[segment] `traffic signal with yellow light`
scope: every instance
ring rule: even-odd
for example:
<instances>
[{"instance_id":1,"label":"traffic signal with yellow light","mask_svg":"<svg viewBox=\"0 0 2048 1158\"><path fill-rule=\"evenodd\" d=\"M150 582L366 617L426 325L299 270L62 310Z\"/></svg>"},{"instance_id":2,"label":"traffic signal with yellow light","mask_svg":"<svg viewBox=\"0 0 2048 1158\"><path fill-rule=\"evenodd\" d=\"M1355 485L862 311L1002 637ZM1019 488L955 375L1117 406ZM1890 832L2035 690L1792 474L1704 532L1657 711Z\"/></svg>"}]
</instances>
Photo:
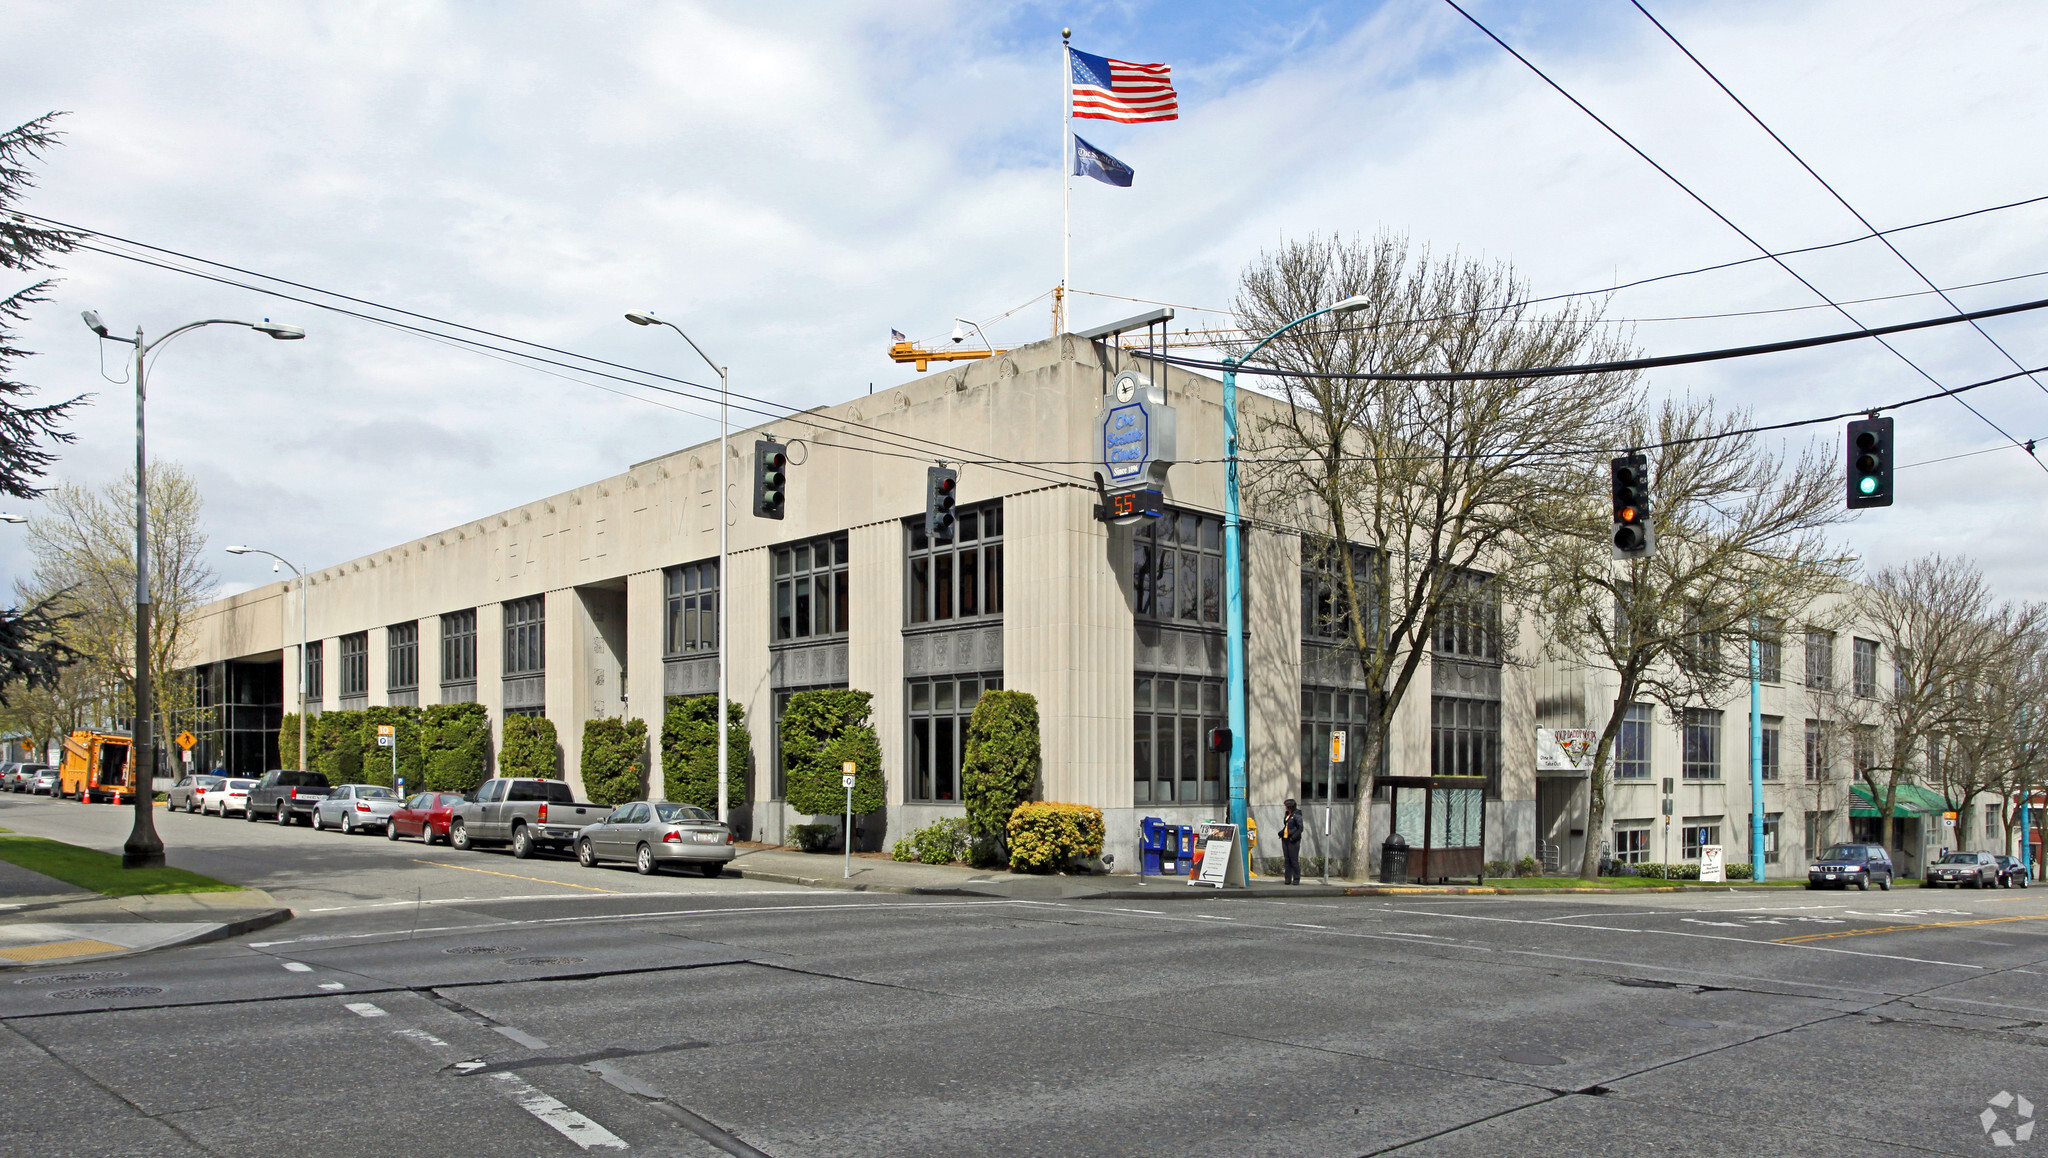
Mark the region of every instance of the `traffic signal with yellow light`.
<instances>
[{"instance_id":1,"label":"traffic signal with yellow light","mask_svg":"<svg viewBox=\"0 0 2048 1158\"><path fill-rule=\"evenodd\" d=\"M1612 494L1612 541L1614 557L1624 559L1648 558L1655 553L1655 538L1651 520L1649 471L1646 454L1637 453L1614 458L1611 462Z\"/></svg>"},{"instance_id":2,"label":"traffic signal with yellow light","mask_svg":"<svg viewBox=\"0 0 2048 1158\"><path fill-rule=\"evenodd\" d=\"M1873 416L1849 421L1846 434L1847 474L1847 508L1855 509L1893 505L1892 418Z\"/></svg>"}]
</instances>

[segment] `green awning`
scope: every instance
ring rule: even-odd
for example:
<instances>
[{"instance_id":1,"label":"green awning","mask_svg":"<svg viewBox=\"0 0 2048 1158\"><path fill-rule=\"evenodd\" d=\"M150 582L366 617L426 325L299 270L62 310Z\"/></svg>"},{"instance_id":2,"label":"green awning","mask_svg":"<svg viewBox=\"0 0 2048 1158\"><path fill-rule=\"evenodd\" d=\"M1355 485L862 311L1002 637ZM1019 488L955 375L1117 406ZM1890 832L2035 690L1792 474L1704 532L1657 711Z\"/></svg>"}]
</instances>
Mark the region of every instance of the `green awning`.
<instances>
[{"instance_id":1,"label":"green awning","mask_svg":"<svg viewBox=\"0 0 2048 1158\"><path fill-rule=\"evenodd\" d=\"M1938 793L1910 783L1898 785L1895 801L1894 815L1898 817L1939 816L1950 809L1946 798ZM1850 813L1852 817L1879 818L1882 814L1867 785L1855 782L1851 787L1852 796Z\"/></svg>"}]
</instances>

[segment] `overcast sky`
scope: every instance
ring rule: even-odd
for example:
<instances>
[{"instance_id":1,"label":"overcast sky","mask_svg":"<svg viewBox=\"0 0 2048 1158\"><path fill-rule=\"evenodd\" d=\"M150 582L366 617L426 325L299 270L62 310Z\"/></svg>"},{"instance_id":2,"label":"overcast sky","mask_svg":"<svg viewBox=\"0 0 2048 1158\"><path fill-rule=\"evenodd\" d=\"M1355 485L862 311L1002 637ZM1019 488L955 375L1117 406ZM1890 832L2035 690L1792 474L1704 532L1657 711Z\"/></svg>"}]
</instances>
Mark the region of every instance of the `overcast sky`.
<instances>
[{"instance_id":1,"label":"overcast sky","mask_svg":"<svg viewBox=\"0 0 2048 1158\"><path fill-rule=\"evenodd\" d=\"M622 310L651 308L683 325L733 372L734 389L805 407L915 376L885 358L892 326L924 339L1031 302L1059 280L1060 26L1087 52L1172 65L1183 118L1160 126L1078 122L1084 135L1137 170L1133 188L1074 184L1074 286L1106 294L1221 308L1244 264L1285 237L1398 230L1434 247L1511 261L1541 294L1587 289L1752 256L1756 250L1441 3L641 3L9 3L0 122L66 109L64 146L49 156L28 210L123 237L630 364L705 380L705 371L673 334L626 325ZM55 299L27 328L25 376L52 397L94 392L56 477L101 484L133 460L132 391L100 377L101 353L76 311L94 307L119 334L216 316L288 319L310 332L297 344L215 327L167 346L151 377L151 449L198 474L215 543L251 542L317 567L598 478L712 435L713 422L349 318L97 254L66 257ZM1645 3L1859 210L1882 229L2048 194L2048 26L2037 3ZM1479 2L1474 14L1743 229L1779 250L1855 237L1859 224L1624 0L1576 5ZM1863 513L1842 537L1875 564L1936 550L1976 556L2005 596L2048 599L2040 552L2048 473L1953 400L1898 412L1900 461L1971 456L1900 470L1896 507ZM1609 308L1655 354L1850 329L1782 269L1759 264L1619 292ZM1913 369L1871 342L1653 373L1653 391L1704 393L1779 421L1894 401L1932 389ZM1953 295L1967 309L2048 296L2048 202L1897 235L1896 245L1942 287L2044 273ZM1838 301L1924 290L1900 260L1871 242L1789 262ZM1948 387L2013 369L1987 340L1959 325L1899 339L1898 347ZM2048 438L2048 390L2023 379L1973 392L1973 404L2018 439ZM2024 315L1985 324L2027 366L2048 363L2048 316ZM1946 307L1927 296L1853 306L1867 325L1936 315ZM1050 318L1043 301L987 327L998 343L1043 338ZM266 566L218 555L229 591L271 579ZM20 529L0 526L0 576L28 570ZM1141 307L1081 296L1076 326L1115 319ZM1761 310L1790 312L1678 322L1655 319Z\"/></svg>"}]
</instances>

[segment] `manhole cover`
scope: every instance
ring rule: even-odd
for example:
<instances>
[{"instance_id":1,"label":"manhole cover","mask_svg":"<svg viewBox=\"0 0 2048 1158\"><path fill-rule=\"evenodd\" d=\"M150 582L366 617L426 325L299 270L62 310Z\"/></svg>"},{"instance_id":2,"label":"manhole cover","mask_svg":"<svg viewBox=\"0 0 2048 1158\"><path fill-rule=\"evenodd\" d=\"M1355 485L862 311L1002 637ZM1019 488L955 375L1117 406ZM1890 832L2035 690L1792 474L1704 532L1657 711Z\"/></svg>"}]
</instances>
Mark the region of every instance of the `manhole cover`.
<instances>
[{"instance_id":1,"label":"manhole cover","mask_svg":"<svg viewBox=\"0 0 2048 1158\"><path fill-rule=\"evenodd\" d=\"M1565 1064L1565 1059L1551 1055L1540 1053L1516 1051L1501 1054L1502 1059L1515 1064L1547 1066L1561 1065Z\"/></svg>"},{"instance_id":2,"label":"manhole cover","mask_svg":"<svg viewBox=\"0 0 2048 1158\"><path fill-rule=\"evenodd\" d=\"M521 951L519 946L469 945L446 948L443 953L454 955L489 955L515 953Z\"/></svg>"},{"instance_id":3,"label":"manhole cover","mask_svg":"<svg viewBox=\"0 0 2048 1158\"><path fill-rule=\"evenodd\" d=\"M1661 1019L1661 1024L1668 1026L1683 1028L1715 1028L1717 1023L1703 1020L1684 1018L1671 1018L1669 1019Z\"/></svg>"},{"instance_id":4,"label":"manhole cover","mask_svg":"<svg viewBox=\"0 0 2048 1158\"><path fill-rule=\"evenodd\" d=\"M586 958L578 956L536 956L532 957L508 958L505 963L510 964L532 966L551 966L576 964L586 962Z\"/></svg>"},{"instance_id":5,"label":"manhole cover","mask_svg":"<svg viewBox=\"0 0 2048 1158\"><path fill-rule=\"evenodd\" d=\"M110 980L116 979L126 976L126 972L112 971L99 971L95 972L80 972L19 978L15 983L19 985L36 985L69 984Z\"/></svg>"},{"instance_id":6,"label":"manhole cover","mask_svg":"<svg viewBox=\"0 0 2048 1158\"><path fill-rule=\"evenodd\" d=\"M52 999L71 1000L144 997L162 994L165 990L161 987L129 985L110 985L79 989L57 990L48 994Z\"/></svg>"}]
</instances>

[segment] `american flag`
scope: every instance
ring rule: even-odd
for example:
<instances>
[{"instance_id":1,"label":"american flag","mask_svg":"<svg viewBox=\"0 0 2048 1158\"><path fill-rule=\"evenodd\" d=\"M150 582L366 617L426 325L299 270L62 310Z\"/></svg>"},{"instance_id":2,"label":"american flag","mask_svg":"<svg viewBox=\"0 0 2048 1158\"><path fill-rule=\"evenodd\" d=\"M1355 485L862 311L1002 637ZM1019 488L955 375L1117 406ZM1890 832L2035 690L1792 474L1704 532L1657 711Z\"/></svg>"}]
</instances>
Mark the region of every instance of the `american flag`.
<instances>
[{"instance_id":1,"label":"american flag","mask_svg":"<svg viewBox=\"0 0 2048 1158\"><path fill-rule=\"evenodd\" d=\"M1170 82L1170 67L1163 64L1140 64L1102 57L1069 49L1072 77L1072 116L1129 123L1178 120L1177 95Z\"/></svg>"}]
</instances>

